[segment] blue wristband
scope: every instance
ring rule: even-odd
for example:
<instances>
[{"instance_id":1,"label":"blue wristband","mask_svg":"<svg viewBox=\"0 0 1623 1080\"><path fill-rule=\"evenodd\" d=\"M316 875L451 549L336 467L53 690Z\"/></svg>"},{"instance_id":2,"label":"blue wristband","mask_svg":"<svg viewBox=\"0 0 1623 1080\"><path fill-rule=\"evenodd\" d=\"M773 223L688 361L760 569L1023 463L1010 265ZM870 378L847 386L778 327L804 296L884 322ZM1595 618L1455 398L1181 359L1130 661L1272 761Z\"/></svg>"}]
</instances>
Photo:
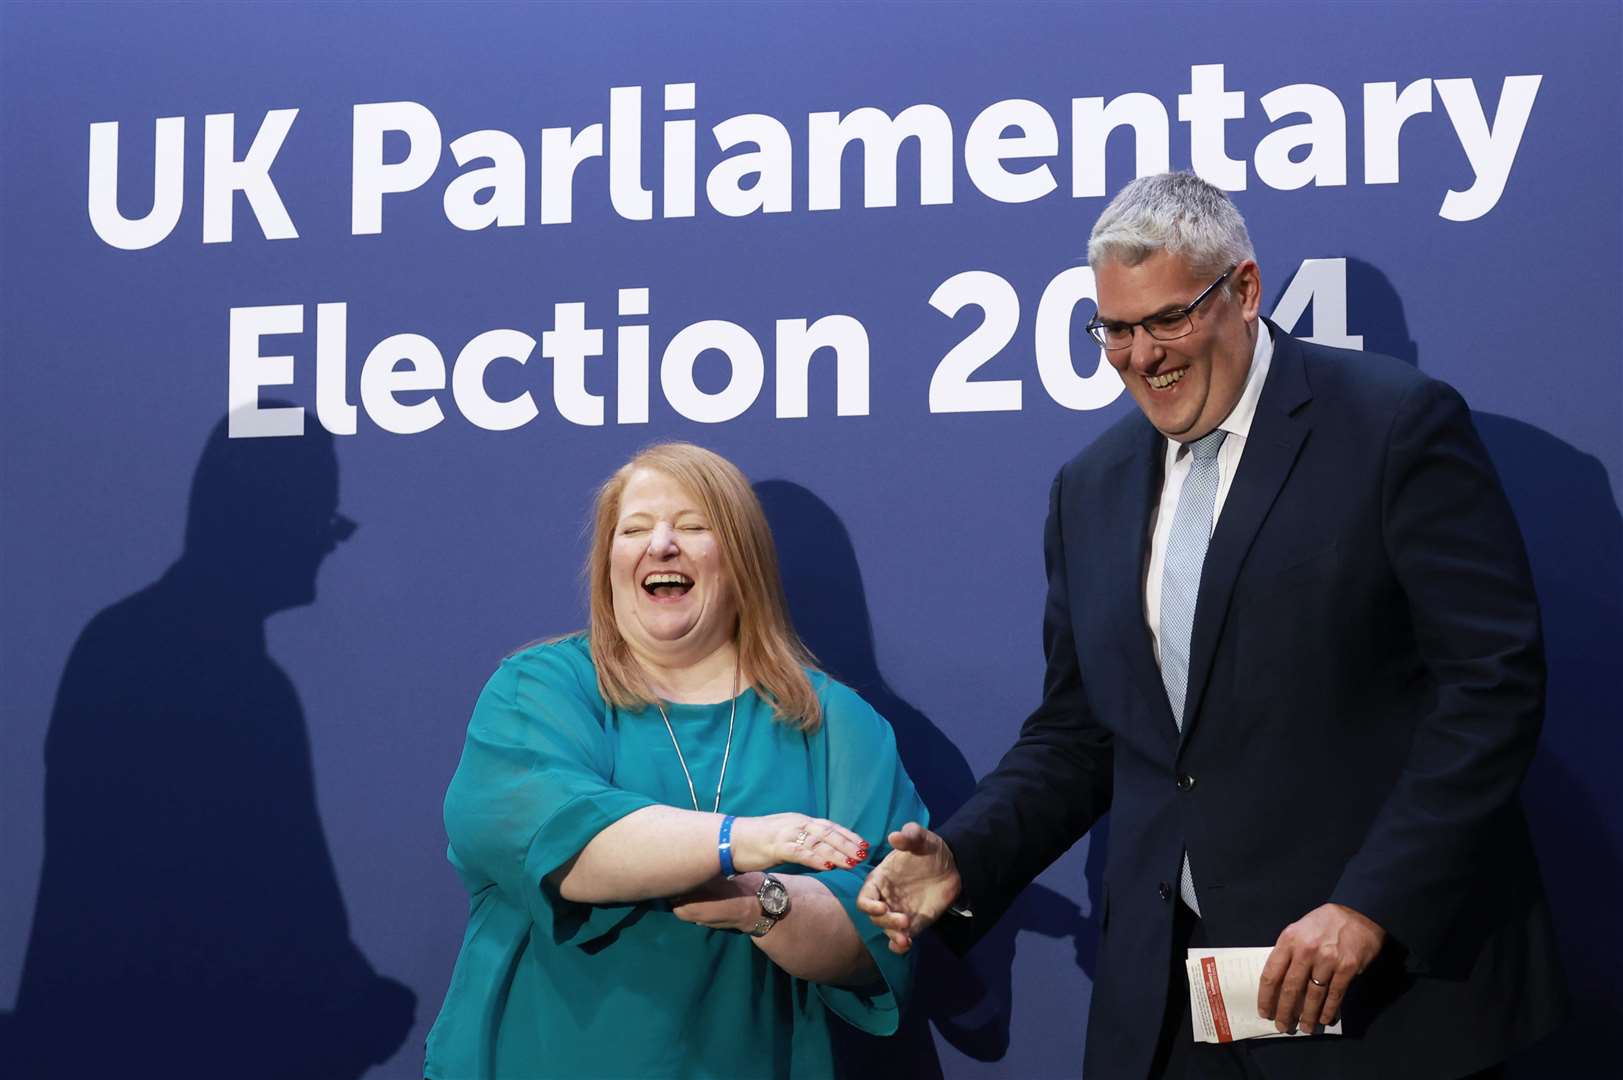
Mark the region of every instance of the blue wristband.
<instances>
[{"instance_id":1,"label":"blue wristband","mask_svg":"<svg viewBox=\"0 0 1623 1080\"><path fill-rule=\"evenodd\" d=\"M718 852L721 871L728 880L736 877L736 870L733 862L731 850L731 833L735 819L735 815L726 815L721 823L718 840Z\"/></svg>"}]
</instances>

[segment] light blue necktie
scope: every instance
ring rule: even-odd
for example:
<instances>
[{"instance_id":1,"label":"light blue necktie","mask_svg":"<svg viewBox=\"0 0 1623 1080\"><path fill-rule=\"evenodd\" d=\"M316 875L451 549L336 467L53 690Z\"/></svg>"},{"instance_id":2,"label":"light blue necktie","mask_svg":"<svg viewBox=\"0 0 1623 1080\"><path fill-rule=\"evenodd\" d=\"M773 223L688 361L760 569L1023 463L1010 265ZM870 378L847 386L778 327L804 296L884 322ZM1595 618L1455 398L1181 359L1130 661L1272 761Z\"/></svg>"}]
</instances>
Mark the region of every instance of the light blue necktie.
<instances>
[{"instance_id":1,"label":"light blue necktie","mask_svg":"<svg viewBox=\"0 0 1623 1080\"><path fill-rule=\"evenodd\" d=\"M1161 673L1174 721L1182 732L1189 674L1189 651L1201 572L1210 539L1219 477L1217 455L1227 433L1216 429L1187 446L1192 456L1189 471L1184 480L1168 538L1161 586L1159 636ZM1181 867L1179 890L1183 901L1198 915L1199 909L1186 852Z\"/></svg>"}]
</instances>

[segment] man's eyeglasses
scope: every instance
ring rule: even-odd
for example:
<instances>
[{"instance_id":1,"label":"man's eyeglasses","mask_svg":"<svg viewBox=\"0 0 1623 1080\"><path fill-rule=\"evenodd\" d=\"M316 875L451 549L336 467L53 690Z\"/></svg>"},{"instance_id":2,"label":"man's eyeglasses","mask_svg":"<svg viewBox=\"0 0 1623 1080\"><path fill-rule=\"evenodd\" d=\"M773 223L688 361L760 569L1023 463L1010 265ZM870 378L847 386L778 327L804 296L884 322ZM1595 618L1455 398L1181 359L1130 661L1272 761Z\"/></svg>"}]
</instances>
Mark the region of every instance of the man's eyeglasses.
<instances>
[{"instance_id":1,"label":"man's eyeglasses","mask_svg":"<svg viewBox=\"0 0 1623 1080\"><path fill-rule=\"evenodd\" d=\"M1106 350L1119 350L1129 347L1133 342L1136 328L1142 326L1152 339L1164 341L1176 340L1191 333L1193 329L1191 315L1202 302L1232 275L1239 264L1231 264L1222 274L1186 306L1152 315L1135 323L1090 321L1084 329Z\"/></svg>"}]
</instances>

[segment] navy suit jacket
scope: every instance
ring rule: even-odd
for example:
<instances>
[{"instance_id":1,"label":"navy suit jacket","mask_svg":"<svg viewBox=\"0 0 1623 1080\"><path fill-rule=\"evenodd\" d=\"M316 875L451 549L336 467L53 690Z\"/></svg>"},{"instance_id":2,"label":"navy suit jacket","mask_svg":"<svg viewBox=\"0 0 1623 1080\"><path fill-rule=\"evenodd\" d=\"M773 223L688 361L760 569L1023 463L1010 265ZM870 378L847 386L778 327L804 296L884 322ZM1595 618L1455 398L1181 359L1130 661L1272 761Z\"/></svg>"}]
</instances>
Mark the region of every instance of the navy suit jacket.
<instances>
[{"instance_id":1,"label":"navy suit jacket","mask_svg":"<svg viewBox=\"0 0 1623 1080\"><path fill-rule=\"evenodd\" d=\"M1249 438L1206 554L1193 626L1185 726L1180 735L1171 715L1142 610L1149 516L1159 496L1165 440L1136 410L1061 469L1053 483L1046 529L1045 696L1007 755L941 832L956 856L974 919L947 918L940 928L954 946L965 949L1039 872L1112 811L1085 1075L1106 1080L1147 1074L1166 1002L1180 858L1187 849L1211 945L1270 946L1286 926L1327 901L1348 905L1381 924L1390 938L1378 961L1354 982L1343 1009L1345 1036L1252 1043L1258 1066L1280 1077L1450 1077L1485 1067L1552 1030L1565 1003L1542 889L1517 794L1542 722L1545 679L1538 608L1518 527L1463 401L1451 388L1394 359L1302 343L1274 329L1275 351Z\"/></svg>"}]
</instances>

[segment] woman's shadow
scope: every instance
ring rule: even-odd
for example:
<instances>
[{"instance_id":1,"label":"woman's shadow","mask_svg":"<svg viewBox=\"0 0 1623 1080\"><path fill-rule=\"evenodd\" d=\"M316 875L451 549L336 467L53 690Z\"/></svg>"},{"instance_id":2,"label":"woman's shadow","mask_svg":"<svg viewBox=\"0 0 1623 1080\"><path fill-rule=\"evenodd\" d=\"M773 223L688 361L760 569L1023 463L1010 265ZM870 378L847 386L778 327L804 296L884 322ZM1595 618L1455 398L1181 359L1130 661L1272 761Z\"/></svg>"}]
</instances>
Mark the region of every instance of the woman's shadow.
<instances>
[{"instance_id":1,"label":"woman's shadow","mask_svg":"<svg viewBox=\"0 0 1623 1080\"><path fill-rule=\"evenodd\" d=\"M795 627L825 670L859 692L893 726L902 760L935 821L943 821L968 799L976 779L965 757L935 724L891 689L878 669L868 607L854 548L843 522L826 503L802 486L785 480L769 480L754 485L776 538L785 588ZM1008 1050L1012 999L1011 975L1018 932L1028 929L1053 938L1073 937L1079 966L1091 976L1097 943L1097 920L1084 918L1076 902L1041 885L1032 885L965 958L954 957L929 934L920 940L916 1003L897 1038L876 1039L839 1029L842 1055L856 1076L930 1078L943 1076L929 1028L931 1024L955 1049L979 1061L1000 1061ZM1099 896L1106 842L1098 826L1087 858L1090 896Z\"/></svg>"},{"instance_id":2,"label":"woman's shadow","mask_svg":"<svg viewBox=\"0 0 1623 1080\"><path fill-rule=\"evenodd\" d=\"M24 1044L4 1050L8 1073L36 1080L157 1074L182 1080L351 1080L396 1053L414 1022L415 995L401 983L378 975L354 943L317 809L306 721L294 685L267 652L264 624L270 614L314 602L318 567L356 526L337 513L338 469L330 435L320 431L297 438L229 439L222 420L206 442L192 485L183 553L158 581L98 613L81 633L64 670L46 741L45 858L11 1038Z\"/></svg>"}]
</instances>

